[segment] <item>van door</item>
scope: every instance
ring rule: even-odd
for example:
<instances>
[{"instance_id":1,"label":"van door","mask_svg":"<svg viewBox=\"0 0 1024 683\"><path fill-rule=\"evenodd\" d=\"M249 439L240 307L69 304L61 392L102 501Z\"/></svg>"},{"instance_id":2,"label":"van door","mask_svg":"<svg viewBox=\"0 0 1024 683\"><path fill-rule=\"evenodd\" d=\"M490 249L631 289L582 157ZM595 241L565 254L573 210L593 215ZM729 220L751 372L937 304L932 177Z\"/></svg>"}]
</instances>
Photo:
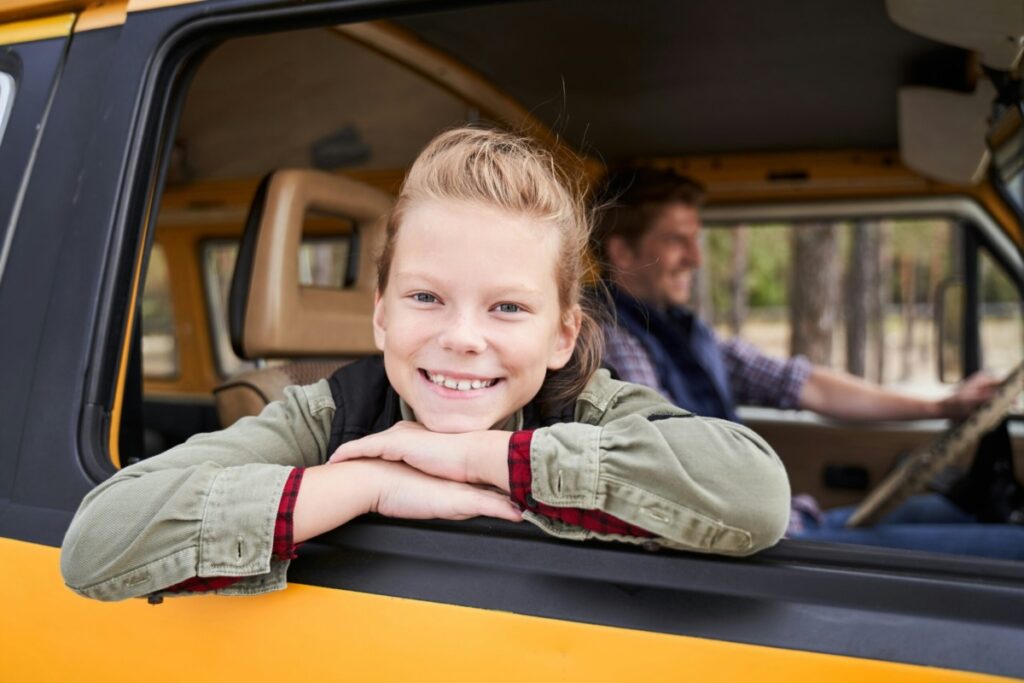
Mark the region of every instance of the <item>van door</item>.
<instances>
[{"instance_id":1,"label":"van door","mask_svg":"<svg viewBox=\"0 0 1024 683\"><path fill-rule=\"evenodd\" d=\"M3 285L13 243L16 238L19 214L40 141L46 128L48 114L65 60L76 15L69 13L38 19L0 23L0 311L15 310L18 294ZM5 391L0 394L0 451L12 452L17 449L26 404L23 396L13 391ZM13 487L15 460L7 457L0 464L0 509ZM11 358L4 350L23 328L4 315L0 356ZM11 379L5 372L4 386Z\"/></svg>"}]
</instances>

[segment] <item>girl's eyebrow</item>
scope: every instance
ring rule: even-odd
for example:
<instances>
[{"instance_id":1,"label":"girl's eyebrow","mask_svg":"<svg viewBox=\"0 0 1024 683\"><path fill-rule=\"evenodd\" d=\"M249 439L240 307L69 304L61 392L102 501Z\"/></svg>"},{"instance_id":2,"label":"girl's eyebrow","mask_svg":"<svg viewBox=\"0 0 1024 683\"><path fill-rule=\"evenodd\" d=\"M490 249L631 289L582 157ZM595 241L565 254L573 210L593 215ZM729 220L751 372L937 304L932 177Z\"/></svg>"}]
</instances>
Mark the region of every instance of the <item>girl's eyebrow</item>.
<instances>
[{"instance_id":1,"label":"girl's eyebrow","mask_svg":"<svg viewBox=\"0 0 1024 683\"><path fill-rule=\"evenodd\" d=\"M484 288L484 291L494 297L514 297L539 298L543 296L543 291L516 283L506 285L498 284ZM424 282L431 286L442 286L450 282L452 278L440 278L424 272L414 271L396 271L394 275L396 280L400 278Z\"/></svg>"}]
</instances>

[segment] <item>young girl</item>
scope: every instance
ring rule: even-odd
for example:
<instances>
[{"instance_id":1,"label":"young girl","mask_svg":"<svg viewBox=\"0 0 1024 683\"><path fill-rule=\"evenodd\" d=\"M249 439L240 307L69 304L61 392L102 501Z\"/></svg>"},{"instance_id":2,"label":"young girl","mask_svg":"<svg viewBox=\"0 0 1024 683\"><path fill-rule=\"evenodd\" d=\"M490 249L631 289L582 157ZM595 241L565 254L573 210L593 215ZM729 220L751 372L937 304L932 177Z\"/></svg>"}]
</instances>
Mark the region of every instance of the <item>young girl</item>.
<instances>
[{"instance_id":1,"label":"young girl","mask_svg":"<svg viewBox=\"0 0 1024 683\"><path fill-rule=\"evenodd\" d=\"M743 556L774 544L787 528L790 492L783 466L765 442L739 424L697 417L673 406L649 389L612 380L599 366L600 329L581 307L581 285L589 227L582 197L558 170L551 155L525 139L501 132L466 128L440 134L414 162L387 224L386 243L379 261L373 332L383 356L353 363L315 385L288 388L287 398L221 432L199 435L163 454L122 470L86 496L63 542L62 569L67 584L82 595L107 601L162 592L210 591L247 595L281 588L296 544L371 511L391 517L461 519L483 515L514 521L525 519L562 538L653 542L687 550Z\"/></svg>"}]
</instances>

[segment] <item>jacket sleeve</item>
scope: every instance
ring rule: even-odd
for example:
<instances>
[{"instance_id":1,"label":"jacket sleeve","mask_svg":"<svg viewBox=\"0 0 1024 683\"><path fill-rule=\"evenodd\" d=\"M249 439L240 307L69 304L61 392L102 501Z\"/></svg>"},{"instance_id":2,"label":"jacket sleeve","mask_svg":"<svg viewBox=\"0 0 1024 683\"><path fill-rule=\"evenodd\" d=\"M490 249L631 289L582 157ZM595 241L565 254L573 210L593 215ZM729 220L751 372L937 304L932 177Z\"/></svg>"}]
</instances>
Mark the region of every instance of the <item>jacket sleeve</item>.
<instances>
[{"instance_id":1,"label":"jacket sleeve","mask_svg":"<svg viewBox=\"0 0 1024 683\"><path fill-rule=\"evenodd\" d=\"M611 380L603 370L588 385L577 403L577 422L557 424L534 431L531 447L532 496L546 505L602 511L655 534L661 544L693 551L744 556L773 545L782 537L789 519L790 488L783 464L764 440L740 424L698 416L676 407L647 387ZM533 522L562 537L578 538L605 537L597 532L569 528L553 520L526 515ZM617 536L615 540L640 541Z\"/></svg>"},{"instance_id":2,"label":"jacket sleeve","mask_svg":"<svg viewBox=\"0 0 1024 683\"><path fill-rule=\"evenodd\" d=\"M61 568L66 584L81 595L102 600L115 600L151 594L195 576L208 577L230 576L246 577L221 592L233 594L253 594L283 588L288 561L272 557L275 519L283 488L292 468L318 465L324 461L335 406L326 381L314 385L287 388L285 400L268 405L259 416L245 418L225 430L195 436L171 450L121 470L84 497L61 546Z\"/></svg>"}]
</instances>

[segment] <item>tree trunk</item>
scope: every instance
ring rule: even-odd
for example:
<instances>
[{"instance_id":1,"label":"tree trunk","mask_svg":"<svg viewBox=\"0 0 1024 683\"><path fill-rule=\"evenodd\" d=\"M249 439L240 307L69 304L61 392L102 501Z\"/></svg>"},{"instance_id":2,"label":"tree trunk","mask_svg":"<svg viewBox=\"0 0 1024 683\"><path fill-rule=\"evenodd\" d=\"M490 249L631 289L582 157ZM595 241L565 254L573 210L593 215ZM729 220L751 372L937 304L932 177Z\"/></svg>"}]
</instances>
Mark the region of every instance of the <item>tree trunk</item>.
<instances>
[{"instance_id":1,"label":"tree trunk","mask_svg":"<svg viewBox=\"0 0 1024 683\"><path fill-rule=\"evenodd\" d=\"M691 295L690 307L695 310L699 318L710 324L714 323L711 299L712 295L710 259L705 258L702 266L694 273L693 288ZM698 238L700 253L707 255L705 231L700 231Z\"/></svg>"},{"instance_id":2,"label":"tree trunk","mask_svg":"<svg viewBox=\"0 0 1024 683\"><path fill-rule=\"evenodd\" d=\"M935 319L934 315L940 285L943 279L945 259L944 243L937 240L930 245L930 254L928 292L926 309L927 313L928 329L935 329ZM924 334L921 346L921 363L937 363L938 350L936 335L930 334Z\"/></svg>"},{"instance_id":3,"label":"tree trunk","mask_svg":"<svg viewBox=\"0 0 1024 683\"><path fill-rule=\"evenodd\" d=\"M852 235L845 290L846 369L852 374L861 377L866 377L868 328L872 321L873 306L876 298L874 291L877 287L877 265L873 258L873 226L864 221L853 223L851 231Z\"/></svg>"},{"instance_id":4,"label":"tree trunk","mask_svg":"<svg viewBox=\"0 0 1024 683\"><path fill-rule=\"evenodd\" d=\"M903 381L909 380L913 374L913 346L916 298L916 262L914 258L904 254L900 260L902 309L903 315L902 368L901 377Z\"/></svg>"},{"instance_id":5,"label":"tree trunk","mask_svg":"<svg viewBox=\"0 0 1024 683\"><path fill-rule=\"evenodd\" d=\"M836 321L836 301L838 297L837 250L834 227L830 224L816 224L794 228L792 232L792 285L790 291L791 355L803 354L816 364L831 365L832 343L832 334Z\"/></svg>"},{"instance_id":6,"label":"tree trunk","mask_svg":"<svg viewBox=\"0 0 1024 683\"><path fill-rule=\"evenodd\" d=\"M732 334L736 336L740 335L747 315L747 280L746 276L748 264L748 227L739 225L733 232L733 243L730 285L730 296L731 302L729 323Z\"/></svg>"},{"instance_id":7,"label":"tree trunk","mask_svg":"<svg viewBox=\"0 0 1024 683\"><path fill-rule=\"evenodd\" d=\"M885 324L891 297L891 265L889 255L888 235L889 229L887 223L878 223L873 243L872 262L876 271L877 281L876 286L872 292L873 298L871 314L872 321L870 326L874 365L871 379L878 384L885 384Z\"/></svg>"}]
</instances>

